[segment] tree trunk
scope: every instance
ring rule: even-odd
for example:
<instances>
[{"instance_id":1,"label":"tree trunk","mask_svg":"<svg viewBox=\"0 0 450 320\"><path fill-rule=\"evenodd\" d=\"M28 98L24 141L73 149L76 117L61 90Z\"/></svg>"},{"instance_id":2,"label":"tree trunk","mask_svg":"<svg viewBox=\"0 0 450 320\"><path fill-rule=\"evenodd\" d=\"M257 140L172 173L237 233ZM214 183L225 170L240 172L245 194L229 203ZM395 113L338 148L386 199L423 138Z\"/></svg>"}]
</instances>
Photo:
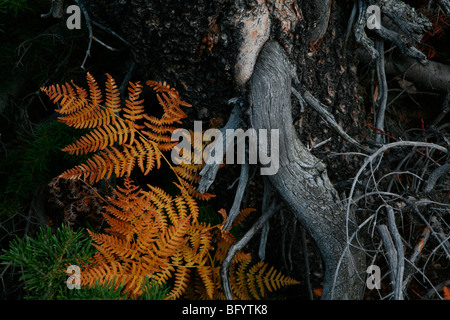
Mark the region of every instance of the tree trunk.
<instances>
[{"instance_id":1,"label":"tree trunk","mask_svg":"<svg viewBox=\"0 0 450 320\"><path fill-rule=\"evenodd\" d=\"M324 164L307 150L298 138L292 121L291 108L291 67L281 46L275 42L267 42L259 55L250 84L251 124L256 129L279 129L280 144L279 148L280 166L278 173L269 177L270 181L297 218L313 237L319 248L326 268L323 293L323 299L361 299L364 285L358 273L365 270L364 251L353 250L349 251L348 240L355 229L353 221L348 221L343 207L335 190L329 181Z\"/></svg>"}]
</instances>

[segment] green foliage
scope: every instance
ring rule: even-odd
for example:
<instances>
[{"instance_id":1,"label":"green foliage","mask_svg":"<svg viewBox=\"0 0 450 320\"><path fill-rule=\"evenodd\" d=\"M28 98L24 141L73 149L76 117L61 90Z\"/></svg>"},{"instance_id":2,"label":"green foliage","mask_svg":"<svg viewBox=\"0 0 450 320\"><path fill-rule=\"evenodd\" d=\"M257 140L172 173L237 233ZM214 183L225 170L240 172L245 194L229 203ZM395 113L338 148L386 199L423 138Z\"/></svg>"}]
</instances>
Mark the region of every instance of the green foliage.
<instances>
[{"instance_id":1,"label":"green foliage","mask_svg":"<svg viewBox=\"0 0 450 320\"><path fill-rule=\"evenodd\" d=\"M66 281L69 276L66 272L68 265L79 265L81 269L88 263L95 251L90 239L82 230L74 231L70 226L62 225L54 233L50 227L38 231L34 238L27 236L24 240L17 238L10 242L10 250L4 250L4 254L0 256L1 264L22 269L22 274L19 279L24 282L24 287L28 292L26 299L86 300L128 300L127 294L123 291L123 285L116 286L115 282L110 282L104 285L97 284L90 288L86 287L71 290L67 288ZM165 285L159 285L154 281L147 278L143 285L143 294L137 298L141 300L163 300L169 292L169 287Z\"/></svg>"},{"instance_id":2,"label":"green foliage","mask_svg":"<svg viewBox=\"0 0 450 320\"><path fill-rule=\"evenodd\" d=\"M170 290L170 287L166 284L162 285L158 285L155 280L151 280L147 277L142 286L143 287L143 291L142 295L137 299L142 300L162 300L167 297Z\"/></svg>"},{"instance_id":3,"label":"green foliage","mask_svg":"<svg viewBox=\"0 0 450 320\"><path fill-rule=\"evenodd\" d=\"M11 14L15 17L16 17L19 11L25 10L29 10L31 9L28 4L28 0L0 0L0 14ZM4 32L2 28L3 24L1 22L0 24L0 32ZM2 20L4 19L0 20L0 21L4 21Z\"/></svg>"},{"instance_id":4,"label":"green foliage","mask_svg":"<svg viewBox=\"0 0 450 320\"><path fill-rule=\"evenodd\" d=\"M38 231L34 238L27 236L23 239L17 238L10 242L10 250L4 250L4 255L0 256L3 264L21 268L22 272L20 279L26 283L24 287L29 293L26 298L31 299L54 299L58 294L67 288L65 282L68 276L66 272L67 265L79 265L80 267L86 264L93 254L94 250L90 243L90 239L82 230L74 231L68 226L63 225L53 233L51 228L47 227Z\"/></svg>"},{"instance_id":5,"label":"green foliage","mask_svg":"<svg viewBox=\"0 0 450 320\"><path fill-rule=\"evenodd\" d=\"M53 121L39 126L33 134L30 133L16 140L17 145L15 149L6 153L0 157L0 218L4 220L11 216L14 212L20 210L22 201L30 199L36 189L41 186L46 186L52 178L69 166L79 162L84 158L70 156L60 151L61 148L69 143L73 141L74 136L78 136L80 133L56 121Z\"/></svg>"},{"instance_id":6,"label":"green foliage","mask_svg":"<svg viewBox=\"0 0 450 320\"><path fill-rule=\"evenodd\" d=\"M18 12L22 10L30 10L29 1L27 0L0 0L0 12L3 13L11 13L15 15L13 16L17 16Z\"/></svg>"},{"instance_id":7,"label":"green foliage","mask_svg":"<svg viewBox=\"0 0 450 320\"><path fill-rule=\"evenodd\" d=\"M0 170L5 173L5 178L7 181L4 191L7 195L12 195L16 198L21 199L28 196L38 186L48 183L61 169L61 163L63 159L70 160L71 158L59 150L64 146L72 141L75 134L74 130L56 121L54 121L40 125L34 133L22 138L18 147L15 151L9 153L4 161L0 162ZM76 135L80 134L77 131Z\"/></svg>"},{"instance_id":8,"label":"green foliage","mask_svg":"<svg viewBox=\"0 0 450 320\"><path fill-rule=\"evenodd\" d=\"M129 298L123 290L125 285L120 284L116 287L115 281L110 281L105 284L96 283L93 287L83 287L78 290L69 290L67 288L60 293L57 298L59 300L128 300ZM135 300L162 300L167 297L170 288L166 285L160 285L147 277L142 286L143 288L143 293Z\"/></svg>"},{"instance_id":9,"label":"green foliage","mask_svg":"<svg viewBox=\"0 0 450 320\"><path fill-rule=\"evenodd\" d=\"M122 292L124 286L120 285L116 288L115 282L111 281L103 285L96 283L92 288L84 287L80 289L74 289L70 290L67 287L58 294L57 300L127 300L127 296L126 293Z\"/></svg>"}]
</instances>

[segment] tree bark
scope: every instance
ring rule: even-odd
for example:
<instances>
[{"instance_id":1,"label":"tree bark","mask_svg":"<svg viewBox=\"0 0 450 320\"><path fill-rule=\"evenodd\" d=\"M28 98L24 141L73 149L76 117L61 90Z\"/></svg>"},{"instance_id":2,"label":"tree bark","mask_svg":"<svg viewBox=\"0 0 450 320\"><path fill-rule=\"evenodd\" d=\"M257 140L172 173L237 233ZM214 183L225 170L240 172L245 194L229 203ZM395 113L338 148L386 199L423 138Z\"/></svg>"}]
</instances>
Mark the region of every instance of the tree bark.
<instances>
[{"instance_id":1,"label":"tree bark","mask_svg":"<svg viewBox=\"0 0 450 320\"><path fill-rule=\"evenodd\" d=\"M298 138L293 124L291 112L291 87L292 69L281 46L276 42L269 41L264 46L256 63L250 84L251 125L256 129L279 129L280 143L279 147L280 167L277 173L269 177L271 183L296 217L308 231L315 241L320 251L325 267L323 299L361 299L365 282L361 280L361 273L365 272L364 252L356 249L350 249L348 242L356 227L352 217L347 217L344 209L335 190L329 180L326 171L325 165L308 151Z\"/></svg>"}]
</instances>

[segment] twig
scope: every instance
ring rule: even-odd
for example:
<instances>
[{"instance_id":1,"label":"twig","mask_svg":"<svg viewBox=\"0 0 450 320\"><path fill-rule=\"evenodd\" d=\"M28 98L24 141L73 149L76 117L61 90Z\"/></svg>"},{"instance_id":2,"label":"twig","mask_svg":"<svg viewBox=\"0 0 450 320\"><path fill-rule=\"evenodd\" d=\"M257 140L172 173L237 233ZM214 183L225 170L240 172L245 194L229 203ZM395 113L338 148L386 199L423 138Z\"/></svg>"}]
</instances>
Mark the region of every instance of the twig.
<instances>
[{"instance_id":1,"label":"twig","mask_svg":"<svg viewBox=\"0 0 450 320\"><path fill-rule=\"evenodd\" d=\"M286 237L288 224L286 220L285 222L285 218L283 210L280 210L280 216L281 224L283 228L281 238L281 250L283 263L285 268L289 271L290 269L287 264L286 257L286 244L285 246L286 241Z\"/></svg>"},{"instance_id":2,"label":"twig","mask_svg":"<svg viewBox=\"0 0 450 320\"><path fill-rule=\"evenodd\" d=\"M301 113L303 113L305 109L306 103L305 101L299 92L293 87L291 87L291 90L294 94L298 100L300 104L301 109L300 110Z\"/></svg>"},{"instance_id":3,"label":"twig","mask_svg":"<svg viewBox=\"0 0 450 320\"><path fill-rule=\"evenodd\" d=\"M65 0L52 0L51 5L49 12L45 14L41 14L41 18L47 18L51 16L52 16L55 18L61 18L63 17L64 1Z\"/></svg>"},{"instance_id":4,"label":"twig","mask_svg":"<svg viewBox=\"0 0 450 320\"><path fill-rule=\"evenodd\" d=\"M111 34L116 37L129 47L131 47L132 46L130 42L129 42L121 36L114 31L106 27L99 23L94 20L92 20L92 24L93 24L103 30Z\"/></svg>"},{"instance_id":5,"label":"twig","mask_svg":"<svg viewBox=\"0 0 450 320\"><path fill-rule=\"evenodd\" d=\"M53 2L52 0L51 5L49 12L45 14L41 14L40 18L41 17L42 18L46 18L51 17L49 16L53 14L54 4L54 0Z\"/></svg>"},{"instance_id":6,"label":"twig","mask_svg":"<svg viewBox=\"0 0 450 320\"><path fill-rule=\"evenodd\" d=\"M261 216L255 223L240 240L234 243L230 248L222 264L220 273L221 275L223 290L225 296L227 300L233 300L232 291L229 279L229 268L237 252L241 250L251 239L255 234L272 216L276 211L278 211L281 205L277 205L273 201L268 210L261 215Z\"/></svg>"},{"instance_id":7,"label":"twig","mask_svg":"<svg viewBox=\"0 0 450 320\"><path fill-rule=\"evenodd\" d=\"M433 122L431 126L430 127L434 129L447 114L450 110L450 92L448 92L442 106L442 111L436 118Z\"/></svg>"},{"instance_id":8,"label":"twig","mask_svg":"<svg viewBox=\"0 0 450 320\"><path fill-rule=\"evenodd\" d=\"M421 213L415 204L410 201L410 200L403 198L402 198L405 203L413 209L413 210L419 217L430 230L431 234L441 243L434 249L436 250L441 246L442 246L444 251L449 259L450 259L450 246L446 247L446 242L450 237L450 235L447 239L443 239L443 238L440 234L436 232L432 226L425 218Z\"/></svg>"},{"instance_id":9,"label":"twig","mask_svg":"<svg viewBox=\"0 0 450 320\"><path fill-rule=\"evenodd\" d=\"M94 36L92 36L92 39L102 45L106 48L112 51L118 51L118 50L106 44Z\"/></svg>"},{"instance_id":10,"label":"twig","mask_svg":"<svg viewBox=\"0 0 450 320\"><path fill-rule=\"evenodd\" d=\"M347 243L341 255L337 264L335 273L334 274L333 284L331 290L331 298L329 299L333 299L335 286L336 286L337 282L338 272L346 254L347 255L350 251L350 246L355 246L351 243L361 229L368 223L372 220L374 219L375 215L373 214L370 216L357 227L351 235L348 234L348 225L346 229L347 237ZM357 276L363 281L358 273ZM351 260L352 263L355 263L355 261ZM349 219L347 217L347 224Z\"/></svg>"},{"instance_id":11,"label":"twig","mask_svg":"<svg viewBox=\"0 0 450 320\"><path fill-rule=\"evenodd\" d=\"M431 143L410 141L399 141L388 144L384 145L371 155L366 158L363 164L357 173L353 181L349 195L349 201L347 203L347 215L349 215L350 209L352 202L350 199L352 199L359 178L365 170L367 166L373 162L377 157L383 154L388 150L393 148L410 146L415 147L422 147L433 148L445 153L449 153L447 149L439 145Z\"/></svg>"},{"instance_id":12,"label":"twig","mask_svg":"<svg viewBox=\"0 0 450 320\"><path fill-rule=\"evenodd\" d=\"M225 230L231 229L234 219L239 215L241 204L248 181L249 173L249 165L246 161L245 163L241 165L241 170L239 182L236 192L232 207L230 210L228 218L223 228Z\"/></svg>"},{"instance_id":13,"label":"twig","mask_svg":"<svg viewBox=\"0 0 450 320\"><path fill-rule=\"evenodd\" d=\"M308 295L309 300L313 300L313 294L312 287L310 279L310 268L308 256L308 250L306 240L306 232L303 227L301 227L301 231L302 247L304 257L305 269L305 275L307 287Z\"/></svg>"},{"instance_id":14,"label":"twig","mask_svg":"<svg viewBox=\"0 0 450 320\"><path fill-rule=\"evenodd\" d=\"M346 31L344 39L344 43L343 47L344 51L346 50L348 41L352 28L358 9L358 1L354 1L354 3L350 17L348 22Z\"/></svg>"},{"instance_id":15,"label":"twig","mask_svg":"<svg viewBox=\"0 0 450 320\"><path fill-rule=\"evenodd\" d=\"M326 110L326 106L322 105L310 92L306 91L304 93L304 97L307 103L317 112L318 112L325 121L343 138L356 147L364 151L365 152L370 153L374 151L374 150L362 145L347 134L337 123L333 115ZM295 96L300 95L298 92ZM296 90L292 88L293 92Z\"/></svg>"},{"instance_id":16,"label":"twig","mask_svg":"<svg viewBox=\"0 0 450 320\"><path fill-rule=\"evenodd\" d=\"M397 275L396 276L397 269L396 267L398 263L397 258L397 251L387 226L384 224L379 224L377 227L379 234L386 252L388 263L390 270L390 277L392 285L394 291Z\"/></svg>"},{"instance_id":17,"label":"twig","mask_svg":"<svg viewBox=\"0 0 450 320\"><path fill-rule=\"evenodd\" d=\"M428 193L432 191L434 189L435 185L441 176L445 176L449 171L450 173L450 164L445 164L434 170L430 175L425 185L424 189L424 193Z\"/></svg>"},{"instance_id":18,"label":"twig","mask_svg":"<svg viewBox=\"0 0 450 320\"><path fill-rule=\"evenodd\" d=\"M86 21L86 25L88 29L89 35L89 41L85 56L81 66L82 69L85 70L85 68L84 66L86 62L87 58L90 54L91 47L92 45L93 35L93 31L90 17L87 11L84 6L79 0L75 0L75 2L80 8L84 16Z\"/></svg>"},{"instance_id":19,"label":"twig","mask_svg":"<svg viewBox=\"0 0 450 320\"><path fill-rule=\"evenodd\" d=\"M331 141L332 139L330 136L329 138L315 145L308 149L310 150L310 151L320 147Z\"/></svg>"},{"instance_id":20,"label":"twig","mask_svg":"<svg viewBox=\"0 0 450 320\"><path fill-rule=\"evenodd\" d=\"M356 174L351 186L346 207L346 224L347 244L341 255L336 268L332 290L331 296L333 296L334 286L336 285L336 281L339 270L343 260L345 256L350 249L351 243L356 234L365 223L369 221L369 218L361 225L358 228L352 235L349 235L349 231L350 211L353 202L352 200L358 181L360 177L366 169L366 167L370 164L379 156L391 148L411 146L414 147L424 147L433 148L443 152L448 153L447 149L441 146L431 143L410 141L400 141L384 145L375 152L369 156L367 156L363 164ZM411 203L399 195L396 195L408 204ZM424 220L424 217L418 212L419 216ZM428 227L429 225L425 219L425 223ZM431 232L435 234L433 230L430 228Z\"/></svg>"},{"instance_id":21,"label":"twig","mask_svg":"<svg viewBox=\"0 0 450 320\"><path fill-rule=\"evenodd\" d=\"M431 224L436 230L437 237L441 240L441 244L442 246L447 248L448 251L450 251L450 236L449 234L444 232L440 223L437 219L437 218L433 216L430 220ZM448 256L448 259L450 259L450 256Z\"/></svg>"},{"instance_id":22,"label":"twig","mask_svg":"<svg viewBox=\"0 0 450 320\"><path fill-rule=\"evenodd\" d=\"M262 226L260 242L258 253L260 260L263 261L265 260L265 254L267 242L270 226L269 222L268 221Z\"/></svg>"},{"instance_id":23,"label":"twig","mask_svg":"<svg viewBox=\"0 0 450 320\"><path fill-rule=\"evenodd\" d=\"M444 286L449 286L450 284L450 280L447 280L437 285L432 287L425 295L423 298L424 299L430 299L431 296L436 293L441 300L443 300L444 299L440 296L438 291L443 289Z\"/></svg>"},{"instance_id":24,"label":"twig","mask_svg":"<svg viewBox=\"0 0 450 320\"><path fill-rule=\"evenodd\" d=\"M268 235L270 226L268 220L263 226L261 232L261 237L258 254L261 261L265 261L265 253ZM264 177L264 191L262 203L262 211L263 213L267 210L270 203L271 185L267 177Z\"/></svg>"},{"instance_id":25,"label":"twig","mask_svg":"<svg viewBox=\"0 0 450 320\"><path fill-rule=\"evenodd\" d=\"M382 38L388 40L397 46L401 50L404 55L417 59L422 64L427 64L427 59L426 55L416 48L412 46L410 46L406 38L402 36L396 32L388 29L381 25L379 29L374 29L373 31Z\"/></svg>"},{"instance_id":26,"label":"twig","mask_svg":"<svg viewBox=\"0 0 450 320\"><path fill-rule=\"evenodd\" d=\"M231 142L226 139L226 129L236 129L241 127L242 120L241 119L241 107L239 103L236 103L232 111L229 119L225 126L220 130L224 138L223 140L222 138L224 151L231 147L231 144L235 142L233 138ZM198 187L198 191L203 194L207 191L214 181L219 168L220 164L213 163L215 164L206 164L203 168L200 173L201 179Z\"/></svg>"},{"instance_id":27,"label":"twig","mask_svg":"<svg viewBox=\"0 0 450 320\"><path fill-rule=\"evenodd\" d=\"M378 38L375 42L375 46L379 53L379 55L376 61L376 65L379 91L378 104L377 116L376 120L375 125L379 130L384 131L385 112L387 103L388 93L388 87L386 78L385 65L384 40ZM375 137L375 143L381 143L382 135L376 134Z\"/></svg>"},{"instance_id":28,"label":"twig","mask_svg":"<svg viewBox=\"0 0 450 320\"><path fill-rule=\"evenodd\" d=\"M397 259L396 272L394 296L394 300L403 300L403 295L402 286L404 271L404 250L401 237L399 232L396 226L394 212L391 206L387 206L387 211L389 230L393 236L397 254Z\"/></svg>"},{"instance_id":29,"label":"twig","mask_svg":"<svg viewBox=\"0 0 450 320\"><path fill-rule=\"evenodd\" d=\"M292 235L289 242L288 247L288 252L287 250L288 256L288 260L290 268L289 267L289 272L291 272L293 267L292 256L292 251L293 245L295 241L296 232L297 228L297 224L298 220L297 219L293 219L292 228Z\"/></svg>"},{"instance_id":30,"label":"twig","mask_svg":"<svg viewBox=\"0 0 450 320\"><path fill-rule=\"evenodd\" d=\"M427 242L429 238L430 234L430 229L427 227L425 227L421 235L420 239L416 244L414 248L413 252L410 257L408 262L412 265L415 265L423 250L423 249ZM412 277L413 277L416 271L412 266L408 266L410 267L406 269L405 273L405 277L403 283L403 290L405 290Z\"/></svg>"},{"instance_id":31,"label":"twig","mask_svg":"<svg viewBox=\"0 0 450 320\"><path fill-rule=\"evenodd\" d=\"M117 51L118 50L106 44L102 41L95 37L94 38L92 24L99 26L104 30L109 32L117 37L128 45L129 45L129 43L121 37L111 30L110 30L91 20L91 19L86 9L83 4L79 0L75 0L75 2L80 8L86 21L86 25L88 29L89 35L89 41L85 56L81 66L82 69L85 70L85 64L90 53L93 40L100 44L109 50L113 51Z\"/></svg>"}]
</instances>

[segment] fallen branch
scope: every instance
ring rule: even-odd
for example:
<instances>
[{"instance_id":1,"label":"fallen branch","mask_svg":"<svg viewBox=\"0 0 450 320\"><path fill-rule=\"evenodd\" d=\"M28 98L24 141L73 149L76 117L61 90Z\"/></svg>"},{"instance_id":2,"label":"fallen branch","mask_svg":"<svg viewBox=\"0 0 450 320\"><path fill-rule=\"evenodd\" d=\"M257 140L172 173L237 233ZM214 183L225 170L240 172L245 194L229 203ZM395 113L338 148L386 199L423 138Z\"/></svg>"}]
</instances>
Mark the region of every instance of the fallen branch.
<instances>
[{"instance_id":1,"label":"fallen branch","mask_svg":"<svg viewBox=\"0 0 450 320\"><path fill-rule=\"evenodd\" d=\"M403 36L394 31L388 29L383 26L379 29L374 29L375 33L382 38L388 40L398 47L405 55L418 60L423 64L427 63L427 59L426 55L416 48L410 45L407 39Z\"/></svg>"},{"instance_id":2,"label":"fallen branch","mask_svg":"<svg viewBox=\"0 0 450 320\"><path fill-rule=\"evenodd\" d=\"M398 230L395 222L395 218L393 210L391 206L387 206L387 211L388 223L389 229L393 237L397 255L397 263L395 266L396 270L395 275L395 281L393 286L394 298L396 300L403 300L402 284L403 280L404 270L404 248L402 242L401 236Z\"/></svg>"},{"instance_id":3,"label":"fallen branch","mask_svg":"<svg viewBox=\"0 0 450 320\"><path fill-rule=\"evenodd\" d=\"M391 56L386 60L385 65L386 74L390 76L395 76L400 75L402 79L405 79L423 87L434 90L446 92L450 89L450 66L434 61L428 61L427 65L422 65L412 58L404 57L397 57ZM364 50L358 48L357 52L361 63L368 63L372 61L372 57Z\"/></svg>"},{"instance_id":4,"label":"fallen branch","mask_svg":"<svg viewBox=\"0 0 450 320\"><path fill-rule=\"evenodd\" d=\"M432 191L434 189L435 185L440 177L445 176L449 171L450 173L450 164L446 164L442 166L441 166L433 171L430 175L426 183L423 191L424 193L428 193Z\"/></svg>"}]
</instances>

